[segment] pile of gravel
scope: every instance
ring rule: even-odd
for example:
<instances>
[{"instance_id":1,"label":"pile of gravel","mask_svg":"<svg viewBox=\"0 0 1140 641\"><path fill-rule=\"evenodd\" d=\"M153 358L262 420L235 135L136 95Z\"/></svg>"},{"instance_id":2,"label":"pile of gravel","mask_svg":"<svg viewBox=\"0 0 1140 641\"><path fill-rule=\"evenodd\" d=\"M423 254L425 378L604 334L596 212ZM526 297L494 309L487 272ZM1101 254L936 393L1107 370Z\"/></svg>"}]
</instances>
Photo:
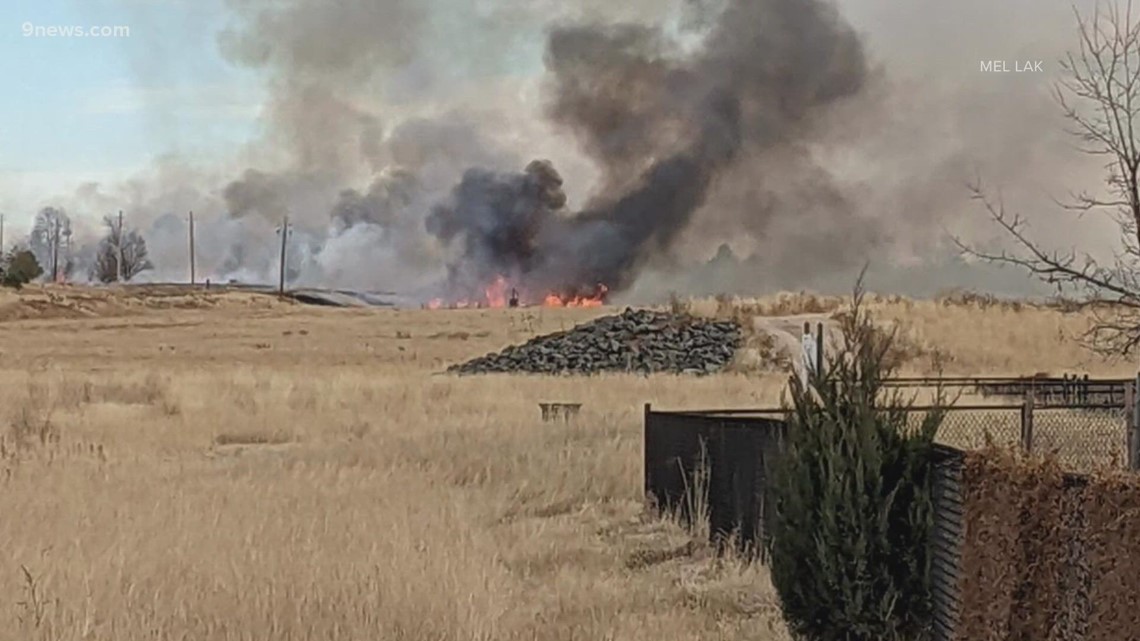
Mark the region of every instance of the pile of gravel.
<instances>
[{"instance_id":1,"label":"pile of gravel","mask_svg":"<svg viewBox=\"0 0 1140 641\"><path fill-rule=\"evenodd\" d=\"M566 331L535 338L525 343L451 367L447 371L463 374L502 373L583 374L614 372L709 374L719 371L729 364L742 341L742 329L734 322L711 321L669 313L628 309L619 315L604 317Z\"/></svg>"}]
</instances>

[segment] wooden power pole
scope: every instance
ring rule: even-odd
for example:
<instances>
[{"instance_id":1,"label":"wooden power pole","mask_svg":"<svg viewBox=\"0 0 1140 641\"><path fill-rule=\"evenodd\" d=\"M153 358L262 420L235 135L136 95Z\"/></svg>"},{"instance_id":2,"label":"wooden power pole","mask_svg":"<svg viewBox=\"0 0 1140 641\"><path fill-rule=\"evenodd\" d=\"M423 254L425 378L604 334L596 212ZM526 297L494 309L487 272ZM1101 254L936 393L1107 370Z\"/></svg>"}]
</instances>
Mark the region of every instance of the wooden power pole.
<instances>
[{"instance_id":1,"label":"wooden power pole","mask_svg":"<svg viewBox=\"0 0 1140 641\"><path fill-rule=\"evenodd\" d=\"M60 238L61 231L60 226L60 221L57 216L53 223L51 234L51 282L54 283L58 281L58 265Z\"/></svg>"},{"instance_id":2,"label":"wooden power pole","mask_svg":"<svg viewBox=\"0 0 1140 641\"><path fill-rule=\"evenodd\" d=\"M195 249L194 226L194 219L193 212L189 211L189 255L190 277L190 283L192 287L196 284L195 263Z\"/></svg>"},{"instance_id":3,"label":"wooden power pole","mask_svg":"<svg viewBox=\"0 0 1140 641\"><path fill-rule=\"evenodd\" d=\"M281 236L280 259L279 282L279 295L283 296L284 292L285 279L286 257L287 238L290 230L288 217L284 216L282 225L279 230Z\"/></svg>"},{"instance_id":4,"label":"wooden power pole","mask_svg":"<svg viewBox=\"0 0 1140 641\"><path fill-rule=\"evenodd\" d=\"M5 250L4 249L4 214L0 213L0 262L3 259Z\"/></svg>"},{"instance_id":5,"label":"wooden power pole","mask_svg":"<svg viewBox=\"0 0 1140 641\"><path fill-rule=\"evenodd\" d=\"M124 278L123 261L124 256L123 249L123 243L124 239L123 234L123 211L119 209L118 216L117 251L117 279L119 283L122 283Z\"/></svg>"}]
</instances>

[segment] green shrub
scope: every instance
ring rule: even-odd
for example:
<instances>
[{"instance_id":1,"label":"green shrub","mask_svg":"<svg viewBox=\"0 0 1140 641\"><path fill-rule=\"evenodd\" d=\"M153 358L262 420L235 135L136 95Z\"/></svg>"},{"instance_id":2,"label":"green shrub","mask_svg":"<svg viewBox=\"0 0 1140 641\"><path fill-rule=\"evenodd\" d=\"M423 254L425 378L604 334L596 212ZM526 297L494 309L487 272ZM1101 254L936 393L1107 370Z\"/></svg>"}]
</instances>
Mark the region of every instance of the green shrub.
<instances>
[{"instance_id":1,"label":"green shrub","mask_svg":"<svg viewBox=\"0 0 1140 641\"><path fill-rule=\"evenodd\" d=\"M31 251L24 249L13 249L4 260L0 270L0 285L18 289L43 274L43 270L35 256Z\"/></svg>"},{"instance_id":2,"label":"green shrub","mask_svg":"<svg viewBox=\"0 0 1140 641\"><path fill-rule=\"evenodd\" d=\"M862 307L862 287L856 287L852 310L839 317L842 338L823 375L813 375L806 389L795 377L791 383L793 407L788 421L785 447L773 470L771 497L775 514L769 528L772 577L789 627L798 638L814 641L860 641L925 638L930 617L929 542L933 516L931 494L933 440L944 413L941 392L921 425L908 429L908 403L897 393L886 393L880 383L891 374L890 356L894 335L878 330Z\"/></svg>"}]
</instances>

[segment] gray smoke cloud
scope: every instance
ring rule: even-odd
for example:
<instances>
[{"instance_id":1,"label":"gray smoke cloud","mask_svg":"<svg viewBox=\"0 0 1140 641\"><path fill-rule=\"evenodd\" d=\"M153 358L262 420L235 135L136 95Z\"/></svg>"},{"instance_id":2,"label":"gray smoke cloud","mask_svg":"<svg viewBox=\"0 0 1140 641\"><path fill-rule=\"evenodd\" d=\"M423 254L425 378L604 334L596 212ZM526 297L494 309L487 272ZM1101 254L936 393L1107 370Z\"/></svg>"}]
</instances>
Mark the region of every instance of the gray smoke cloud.
<instances>
[{"instance_id":1,"label":"gray smoke cloud","mask_svg":"<svg viewBox=\"0 0 1140 641\"><path fill-rule=\"evenodd\" d=\"M637 25L584 25L556 27L551 31L545 57L552 97L547 110L552 119L574 134L605 172L600 192L579 213L565 214L561 178L548 162L533 162L524 174L498 176L482 171L470 171L452 195L449 207L438 209L428 221L429 231L447 244L459 237L464 250L449 272L484 282L495 272L523 285L523 290L542 289L573 295L602 283L617 292L633 284L641 268L656 255L668 251L706 201L716 181L744 152L758 157L775 150L792 148L812 130L818 113L861 90L868 72L860 40L829 3L812 0L729 0L695 52L688 53L660 29ZM829 189L824 173L807 164L814 172L817 191ZM842 197L820 199L823 206L846 211Z\"/></svg>"},{"instance_id":2,"label":"gray smoke cloud","mask_svg":"<svg viewBox=\"0 0 1140 641\"><path fill-rule=\"evenodd\" d=\"M437 118L409 118L386 127L376 97L400 94L400 84L433 84L433 70L415 68L425 56L428 7L408 0L381 3L353 0L331 4L314 0L232 0L233 25L218 36L221 51L234 63L265 71L269 98L263 116L269 133L260 143L263 158L279 160L268 167L248 167L222 189L225 217L263 227L288 215L295 231L309 240L298 249L297 284L384 287L423 285L439 275L438 249L428 246L422 222L436 194L442 194L468 164L497 162L496 152L467 113L446 112ZM251 252L240 236L222 262L221 271L260 273L272 258L263 251Z\"/></svg>"},{"instance_id":3,"label":"gray smoke cloud","mask_svg":"<svg viewBox=\"0 0 1140 641\"><path fill-rule=\"evenodd\" d=\"M1077 153L1050 90L1061 73L1056 61L1077 44L1072 4L1013 0L996 5L975 0L950 5L926 1L891 7L871 0L842 0L840 9L860 34L871 68L865 87L856 97L828 111L805 145L736 164L720 181L696 224L677 249L689 267L700 264L725 240L745 259L733 271L688 278L665 285L664 274L640 281L637 293L656 297L671 285L684 290L766 291L803 287L845 291L862 263L872 261L872 286L930 295L956 281L974 287L988 283L1008 294L1019 279L1023 293L1037 293L1032 281L1011 270L995 270L954 260L947 232L974 242L1001 245L1004 241L969 197L965 184L977 177L1029 220L1034 233L1045 245L1064 250L1075 244L1105 256L1116 243L1111 225L1087 216L1078 222L1060 211L1051 198L1064 198L1068 189L1095 189L1104 182L1099 160ZM1045 73L983 74L979 63L988 60L1043 60ZM1088 13L1096 2L1081 0L1075 8ZM843 207L826 204L837 194L847 203ZM820 172L827 176L828 188L818 190Z\"/></svg>"},{"instance_id":4,"label":"gray smoke cloud","mask_svg":"<svg viewBox=\"0 0 1140 641\"><path fill-rule=\"evenodd\" d=\"M294 225L290 269L295 284L380 289L420 289L445 281L457 297L501 273L527 289L573 293L601 281L632 296L656 297L669 289L797 288L843 277L869 259L913 275L918 264L945 264L945 230L992 241L984 220L968 201L964 183L978 171L1024 211L1048 240L1107 246L1113 234L1091 223L1066 226L1048 200L1066 187L1096 187L1102 168L1072 152L1048 92L1059 55L1075 44L1070 7L1022 0L944 4L926 0L888 9L874 0L637 0L632 2L509 0L491 4L449 1L226 0L230 21L215 41L227 61L260 74L267 96L259 121L265 133L224 164L202 168L169 156L124 185L89 184L51 203L76 213L76 238L97 241L99 217L123 208L131 225L143 228L156 267L148 279L184 279L187 272L186 211L197 212L199 276L272 281L277 270L276 226L286 214ZM1046 74L983 76L977 69L983 58L1044 58ZM727 241L741 258L730 270L678 279ZM544 64L541 84L516 79L532 75Z\"/></svg>"},{"instance_id":5,"label":"gray smoke cloud","mask_svg":"<svg viewBox=\"0 0 1140 641\"><path fill-rule=\"evenodd\" d=\"M331 4L317 0L289 0L283 3L258 0L229 0L233 23L217 36L222 54L235 64L266 71L269 98L262 115L268 131L264 145L285 159L283 168L271 170L251 168L224 188L223 194L229 215L237 217L256 215L275 220L289 213L299 222L319 226L328 202L346 185L362 177L364 168L381 169L382 120L362 102L369 92L381 89L385 71L407 64L417 53L424 14L420 4L403 0L380 3L353 0Z\"/></svg>"},{"instance_id":6,"label":"gray smoke cloud","mask_svg":"<svg viewBox=\"0 0 1140 641\"><path fill-rule=\"evenodd\" d=\"M732 169L741 155L760 156L776 149L793 147L813 129L816 113L862 89L868 71L859 39L829 2L780 0L683 3L682 33L669 33L662 24L608 23L554 12L545 49L547 117L562 134L575 139L601 172L592 196L576 211L567 210L562 178L550 162L534 162L521 175L507 170L521 165L519 152L498 147L481 134L480 123L457 113L406 122L386 131L362 97L398 86L419 69L428 84L440 77L417 66L426 22L423 5L392 3L380 9L359 0L331 5L310 0L275 3L233 0L236 24L218 37L223 52L236 63L268 70L271 98L264 112L270 134L265 143L287 159L282 169L248 168L222 190L226 213L233 219L278 220L286 214L309 235L326 237L311 246L312 263L300 271L311 279L323 279L329 266L343 275L348 261L327 254L372 244L360 261L388 274L437 274L442 261L450 289L476 293L490 280L504 275L525 291L576 294L604 284L616 291L633 285L640 270L669 252L708 200L716 181ZM265 252L249 252L240 235L221 266L229 272L266 262ZM368 181L364 189L345 186Z\"/></svg>"}]
</instances>

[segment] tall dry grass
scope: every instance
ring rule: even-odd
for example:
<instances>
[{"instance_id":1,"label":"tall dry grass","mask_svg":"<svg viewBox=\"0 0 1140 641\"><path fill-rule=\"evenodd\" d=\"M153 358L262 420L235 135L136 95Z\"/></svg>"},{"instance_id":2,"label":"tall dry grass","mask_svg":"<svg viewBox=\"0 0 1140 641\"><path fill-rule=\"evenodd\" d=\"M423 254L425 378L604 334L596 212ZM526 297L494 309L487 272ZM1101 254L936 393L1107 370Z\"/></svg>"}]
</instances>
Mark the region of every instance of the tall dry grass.
<instances>
[{"instance_id":1,"label":"tall dry grass","mask_svg":"<svg viewBox=\"0 0 1140 641\"><path fill-rule=\"evenodd\" d=\"M5 323L0 330L0 542L0 631L0 639L627 639L784 638L774 596L763 569L721 559L668 519L649 518L641 509L641 402L679 406L767 402L779 389L740 375L699 380L611 376L588 379L512 377L460 378L437 375L443 364L558 329L599 312L363 312L283 307L256 315L222 309L139 314L125 318ZM580 400L584 410L572 423L543 424L537 403L548 400Z\"/></svg>"},{"instance_id":2,"label":"tall dry grass","mask_svg":"<svg viewBox=\"0 0 1140 641\"><path fill-rule=\"evenodd\" d=\"M875 321L897 330L896 345L902 355L901 375L925 375L941 371L945 375L972 376L1021 376L1047 373L1058 376L1067 373L1088 373L1094 376L1126 377L1135 375L1140 364L1136 359L1112 360L1088 351L1079 340L1092 324L1092 316L1060 301L1039 303L999 299L983 294L955 291L930 300L918 300L895 295L868 294L865 304ZM825 320L846 309L851 297L824 296L808 293L785 293L765 298L722 297L695 299L673 299L671 308L702 316L733 318L748 326L769 327L753 321L778 317L815 322ZM789 322L788 326L798 341L798 322Z\"/></svg>"},{"instance_id":3,"label":"tall dry grass","mask_svg":"<svg viewBox=\"0 0 1140 641\"><path fill-rule=\"evenodd\" d=\"M101 303L117 315L0 322L0 632L0 639L554 639L787 639L765 569L714 557L700 540L670 521L645 515L641 495L641 408L644 401L667 407L758 406L779 401L784 372L689 377L456 377L439 374L446 365L613 311L607 310L354 311L228 302L223 295L202 308ZM874 303L883 319L903 321L910 340L926 350L952 350L959 371L1070 369L1087 363L1095 374L1115 367L1091 361L1054 335L1081 322L1078 318L1025 308L1018 311L886 299ZM841 302L787 296L770 300L691 302L737 316L833 313ZM583 411L572 423L542 423L537 402L581 401ZM1020 353L1005 342L1019 335L1022 343L1050 346ZM920 355L908 365L915 370L926 368Z\"/></svg>"}]
</instances>

